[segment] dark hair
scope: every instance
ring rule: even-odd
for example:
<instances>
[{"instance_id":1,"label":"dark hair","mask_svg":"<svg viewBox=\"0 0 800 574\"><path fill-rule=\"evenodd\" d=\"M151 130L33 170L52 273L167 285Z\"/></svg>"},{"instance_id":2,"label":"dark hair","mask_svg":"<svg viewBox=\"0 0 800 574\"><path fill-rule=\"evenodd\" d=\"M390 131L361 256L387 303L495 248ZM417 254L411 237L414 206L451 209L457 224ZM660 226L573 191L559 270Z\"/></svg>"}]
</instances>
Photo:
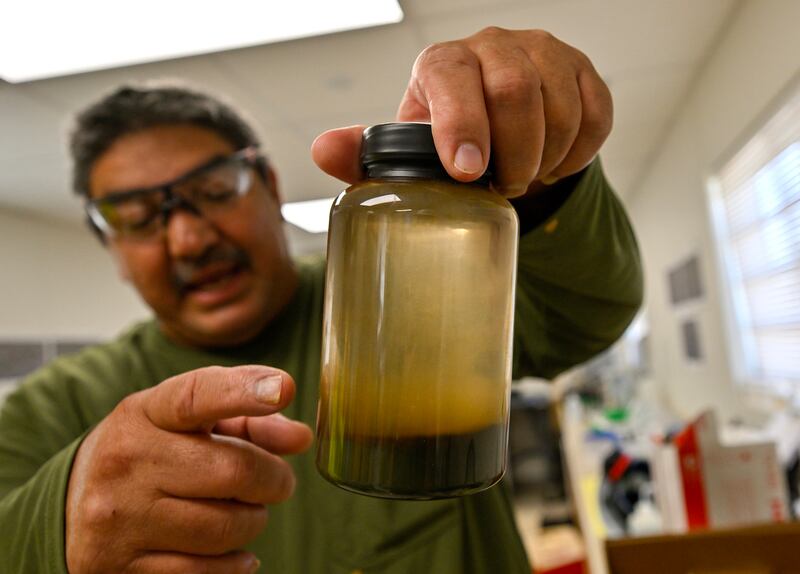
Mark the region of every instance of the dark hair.
<instances>
[{"instance_id":1,"label":"dark hair","mask_svg":"<svg viewBox=\"0 0 800 574\"><path fill-rule=\"evenodd\" d=\"M172 86L140 87L122 86L78 114L70 136L69 146L73 172L73 189L78 195L89 196L89 175L95 161L121 136L157 125L188 124L210 129L220 135L238 149L259 143L256 133L235 110L218 99L203 93L182 87ZM261 172L266 168L266 164L259 166Z\"/></svg>"}]
</instances>

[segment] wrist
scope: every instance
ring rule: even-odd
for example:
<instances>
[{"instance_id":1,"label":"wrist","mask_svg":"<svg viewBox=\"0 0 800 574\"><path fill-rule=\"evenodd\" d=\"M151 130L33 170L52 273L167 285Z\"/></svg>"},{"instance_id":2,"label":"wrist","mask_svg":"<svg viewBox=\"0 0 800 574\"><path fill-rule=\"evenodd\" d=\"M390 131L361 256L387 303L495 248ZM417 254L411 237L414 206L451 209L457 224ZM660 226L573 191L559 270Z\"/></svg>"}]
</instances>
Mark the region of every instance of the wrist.
<instances>
[{"instance_id":1,"label":"wrist","mask_svg":"<svg viewBox=\"0 0 800 574\"><path fill-rule=\"evenodd\" d=\"M559 208L567 201L589 166L577 172L548 184L536 180L531 183L526 194L509 200L519 216L521 236L542 224L560 209Z\"/></svg>"}]
</instances>

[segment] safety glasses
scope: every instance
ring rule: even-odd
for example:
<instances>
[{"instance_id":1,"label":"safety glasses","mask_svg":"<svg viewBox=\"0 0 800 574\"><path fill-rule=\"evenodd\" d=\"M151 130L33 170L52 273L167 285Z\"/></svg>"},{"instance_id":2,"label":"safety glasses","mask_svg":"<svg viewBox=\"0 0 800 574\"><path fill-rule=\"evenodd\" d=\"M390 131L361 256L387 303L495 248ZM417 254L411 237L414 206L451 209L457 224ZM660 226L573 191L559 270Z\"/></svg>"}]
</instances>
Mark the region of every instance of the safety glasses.
<instances>
[{"instance_id":1,"label":"safety glasses","mask_svg":"<svg viewBox=\"0 0 800 574\"><path fill-rule=\"evenodd\" d=\"M250 146L229 156L216 158L169 183L155 187L122 192L87 201L85 210L92 223L107 237L146 240L160 235L174 210L183 209L196 215L212 220L225 214L240 198L248 193L252 186L255 166L259 157L255 146Z\"/></svg>"}]
</instances>

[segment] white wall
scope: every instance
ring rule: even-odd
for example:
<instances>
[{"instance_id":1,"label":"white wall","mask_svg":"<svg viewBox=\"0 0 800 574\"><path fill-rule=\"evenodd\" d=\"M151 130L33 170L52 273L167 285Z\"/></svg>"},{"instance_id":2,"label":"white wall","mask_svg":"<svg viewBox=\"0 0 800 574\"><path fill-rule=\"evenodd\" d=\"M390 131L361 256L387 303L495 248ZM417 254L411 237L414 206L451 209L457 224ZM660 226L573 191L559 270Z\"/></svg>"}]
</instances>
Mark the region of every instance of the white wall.
<instances>
[{"instance_id":1,"label":"white wall","mask_svg":"<svg viewBox=\"0 0 800 574\"><path fill-rule=\"evenodd\" d=\"M39 219L15 212L0 210L0 338L4 340L53 338L94 340L112 337L136 319L147 317L148 313L132 290L119 279L108 255L87 229L79 228L62 223Z\"/></svg>"},{"instance_id":2,"label":"white wall","mask_svg":"<svg viewBox=\"0 0 800 574\"><path fill-rule=\"evenodd\" d=\"M0 340L35 339L97 340L113 337L133 322L150 316L149 310L141 303L134 290L119 279L110 257L87 228L58 221L43 219L19 212L0 209ZM286 229L293 255L324 252L324 236L315 236L296 229Z\"/></svg>"},{"instance_id":3,"label":"white wall","mask_svg":"<svg viewBox=\"0 0 800 574\"><path fill-rule=\"evenodd\" d=\"M800 73L800 3L796 0L743 0L689 94L647 176L626 200L641 242L646 266L646 309L651 325L651 350L654 375L664 394L679 413L689 417L705 406L715 405L728 414L739 409L741 392L733 385L726 343L718 273L706 198L705 180L720 160L750 132L786 86ZM673 309L669 304L666 272L694 252L699 255L706 294L705 299L686 308ZM705 359L701 364L686 364L679 338L680 317L690 316L698 318Z\"/></svg>"}]
</instances>

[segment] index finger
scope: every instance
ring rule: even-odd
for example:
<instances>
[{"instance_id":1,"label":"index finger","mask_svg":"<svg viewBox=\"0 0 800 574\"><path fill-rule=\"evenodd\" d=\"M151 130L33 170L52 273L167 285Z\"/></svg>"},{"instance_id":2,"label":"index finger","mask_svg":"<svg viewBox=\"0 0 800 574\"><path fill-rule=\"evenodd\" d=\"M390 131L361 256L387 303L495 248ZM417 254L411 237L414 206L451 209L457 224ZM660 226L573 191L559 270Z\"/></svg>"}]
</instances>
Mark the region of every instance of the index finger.
<instances>
[{"instance_id":1,"label":"index finger","mask_svg":"<svg viewBox=\"0 0 800 574\"><path fill-rule=\"evenodd\" d=\"M294 382L286 372L269 367L252 365L226 368L222 367L209 367L187 372L168 379L142 394L142 403L145 416L157 427L170 431L210 431L218 420L240 416L259 416L272 414L282 409L291 402L295 391Z\"/></svg>"},{"instance_id":2,"label":"index finger","mask_svg":"<svg viewBox=\"0 0 800 574\"><path fill-rule=\"evenodd\" d=\"M450 176L459 181L466 182L476 180L486 169L490 152L490 133L479 60L475 54L461 43L434 44L421 53L414 65L411 81L398 111L398 121L417 121L424 118L424 109L429 112L435 146L441 161Z\"/></svg>"}]
</instances>

